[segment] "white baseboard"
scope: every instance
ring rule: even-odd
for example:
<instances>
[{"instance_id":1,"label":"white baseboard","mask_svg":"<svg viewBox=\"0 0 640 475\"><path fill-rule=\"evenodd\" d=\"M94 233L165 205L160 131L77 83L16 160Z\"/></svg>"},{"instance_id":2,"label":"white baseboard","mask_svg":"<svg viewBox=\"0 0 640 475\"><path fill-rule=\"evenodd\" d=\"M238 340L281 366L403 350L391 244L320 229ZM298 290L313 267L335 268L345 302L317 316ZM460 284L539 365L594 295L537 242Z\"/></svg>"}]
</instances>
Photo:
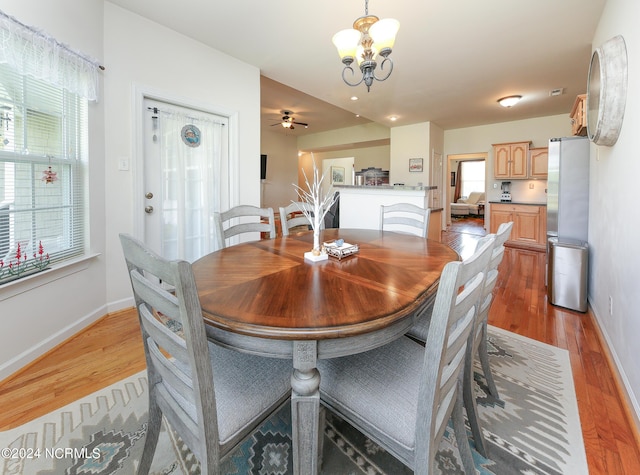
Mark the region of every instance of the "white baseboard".
<instances>
[{"instance_id":1,"label":"white baseboard","mask_svg":"<svg viewBox=\"0 0 640 475\"><path fill-rule=\"evenodd\" d=\"M113 313L122 310L135 307L135 301L133 297L129 297L124 299L107 304L107 313Z\"/></svg>"},{"instance_id":2,"label":"white baseboard","mask_svg":"<svg viewBox=\"0 0 640 475\"><path fill-rule=\"evenodd\" d=\"M64 328L8 361L0 365L0 381L5 379L35 360L53 348L77 333L102 317L107 314L107 306L103 306Z\"/></svg>"},{"instance_id":3,"label":"white baseboard","mask_svg":"<svg viewBox=\"0 0 640 475\"><path fill-rule=\"evenodd\" d=\"M640 394L636 394L627 377L623 367L615 351L615 347L611 341L605 327L601 323L601 321L594 307L590 305L590 310L594 318L597 330L604 340L606 346L605 351L607 352L613 366L612 370L616 373L614 376L622 385L618 384L623 393L622 396L630 407L630 416L634 419L630 422L634 425L637 433L640 433L640 405L638 399Z\"/></svg>"}]
</instances>

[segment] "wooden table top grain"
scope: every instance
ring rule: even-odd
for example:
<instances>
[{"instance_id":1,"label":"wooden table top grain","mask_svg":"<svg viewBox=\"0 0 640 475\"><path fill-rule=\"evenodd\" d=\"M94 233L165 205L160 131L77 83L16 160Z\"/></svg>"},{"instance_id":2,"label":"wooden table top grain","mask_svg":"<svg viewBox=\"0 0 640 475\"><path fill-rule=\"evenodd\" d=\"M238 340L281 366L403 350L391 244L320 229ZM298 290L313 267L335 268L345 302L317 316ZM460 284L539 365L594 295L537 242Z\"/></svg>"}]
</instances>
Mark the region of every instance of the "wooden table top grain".
<instances>
[{"instance_id":1,"label":"wooden table top grain","mask_svg":"<svg viewBox=\"0 0 640 475\"><path fill-rule=\"evenodd\" d=\"M359 245L359 253L341 260L332 258L319 262L310 262L304 259L304 253L312 248L313 238L312 232L295 234L287 237L244 243L226 248L203 257L192 264L205 322L220 329L253 337L292 340L318 340L347 337L377 331L405 318L409 318L435 294L442 269L448 262L459 259L458 254L445 244L411 235L373 230L345 229L329 229L322 232L321 242L342 238L348 243Z\"/></svg>"}]
</instances>

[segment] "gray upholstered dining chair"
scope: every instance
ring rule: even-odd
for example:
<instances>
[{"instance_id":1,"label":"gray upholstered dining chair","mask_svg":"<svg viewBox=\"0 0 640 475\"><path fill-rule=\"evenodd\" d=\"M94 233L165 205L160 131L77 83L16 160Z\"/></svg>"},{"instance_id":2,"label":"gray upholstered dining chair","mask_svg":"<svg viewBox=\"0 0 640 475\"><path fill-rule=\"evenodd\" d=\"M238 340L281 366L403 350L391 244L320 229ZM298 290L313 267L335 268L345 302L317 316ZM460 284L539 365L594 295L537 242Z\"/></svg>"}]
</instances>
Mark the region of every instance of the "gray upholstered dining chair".
<instances>
[{"instance_id":1,"label":"gray upholstered dining chair","mask_svg":"<svg viewBox=\"0 0 640 475\"><path fill-rule=\"evenodd\" d=\"M309 220L305 214L301 214L303 209L311 213L314 211L313 207L310 203L304 202L293 202L285 207L279 207L280 220L283 236L288 236L291 229L300 226L310 226L311 224ZM320 223L323 225L324 221Z\"/></svg>"},{"instance_id":2,"label":"gray upholstered dining chair","mask_svg":"<svg viewBox=\"0 0 640 475\"><path fill-rule=\"evenodd\" d=\"M227 247L227 239L242 233L268 232L271 239L276 238L276 232L274 212L272 208L261 208L250 205L240 205L223 212L214 212L214 222L218 249ZM242 218L254 218L253 221L248 222Z\"/></svg>"},{"instance_id":3,"label":"gray upholstered dining chair","mask_svg":"<svg viewBox=\"0 0 640 475\"><path fill-rule=\"evenodd\" d=\"M402 337L384 346L359 354L339 358L319 360L318 367L321 376L320 391L321 402L329 409L361 431L413 470L417 474L432 474L435 456L450 417L453 421L453 427L466 474L476 473L465 428L462 398L462 383L465 354L485 279L485 272L493 247L493 239L489 239L467 260L448 263L442 272L434 305L426 347L407 337Z\"/></svg>"},{"instance_id":4,"label":"gray upholstered dining chair","mask_svg":"<svg viewBox=\"0 0 640 475\"><path fill-rule=\"evenodd\" d=\"M463 383L464 404L474 439L476 450L485 457L489 457L487 445L482 432L474 390L474 362L476 355L479 359L489 392L495 398L499 397L492 373L489 361L487 338L488 315L493 298L493 292L497 279L498 273L497 269L504 255L504 243L508 240L513 226L513 222L500 224L496 234L489 234L479 240L476 246L482 246L484 241L494 239L494 247L487 267L485 284L481 295L479 307L465 357L464 384ZM430 309L426 309L423 313L419 315L416 322L406 335L425 344L428 334L431 317Z\"/></svg>"},{"instance_id":5,"label":"gray upholstered dining chair","mask_svg":"<svg viewBox=\"0 0 640 475\"><path fill-rule=\"evenodd\" d=\"M487 274L479 308L466 357L463 392L464 396L464 403L477 451L485 457L488 457L487 445L482 432L474 391L474 360L477 354L483 372L489 393L497 399L499 395L491 370L488 353L487 330L489 310L493 301L493 292L498 278L498 268L504 256L504 244L509 238L514 222L507 222L500 225L495 235L495 240L491 258L487 270Z\"/></svg>"},{"instance_id":6,"label":"gray upholstered dining chair","mask_svg":"<svg viewBox=\"0 0 640 475\"><path fill-rule=\"evenodd\" d=\"M430 215L430 208L423 208L410 203L398 203L389 206L382 205L380 212L380 229L393 231L408 232L427 238Z\"/></svg>"},{"instance_id":7,"label":"gray upholstered dining chair","mask_svg":"<svg viewBox=\"0 0 640 475\"><path fill-rule=\"evenodd\" d=\"M158 440L163 415L200 462L202 474L220 474L220 461L261 423L290 397L291 365L287 360L271 359L242 353L222 347L207 340L199 301L191 266L187 261L168 261L155 254L134 238L121 233L120 237L132 285L142 333L149 385L149 420L145 444L138 469L138 474L147 474L150 469ZM160 316L180 322L182 329L178 332L174 331L161 321Z\"/></svg>"}]
</instances>

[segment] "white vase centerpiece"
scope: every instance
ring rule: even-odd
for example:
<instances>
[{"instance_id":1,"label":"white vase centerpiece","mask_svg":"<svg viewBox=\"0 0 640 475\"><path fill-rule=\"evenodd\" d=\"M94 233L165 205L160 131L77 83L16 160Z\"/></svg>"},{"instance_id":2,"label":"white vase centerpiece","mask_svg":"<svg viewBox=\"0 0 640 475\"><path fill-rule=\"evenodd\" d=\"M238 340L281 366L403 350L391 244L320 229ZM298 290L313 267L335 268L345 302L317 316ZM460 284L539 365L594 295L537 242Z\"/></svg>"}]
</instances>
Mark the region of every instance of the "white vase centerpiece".
<instances>
[{"instance_id":1,"label":"white vase centerpiece","mask_svg":"<svg viewBox=\"0 0 640 475\"><path fill-rule=\"evenodd\" d=\"M309 221L313 231L313 249L305 254L305 258L315 261L324 260L328 258L320 243L320 232L324 218L335 200L335 196L331 186L327 193L323 195L322 188L322 184L324 180L324 174L320 175L319 170L313 160L313 181L310 183L303 168L302 170L307 190L305 190L298 185L294 184L299 200L307 203L311 205L312 211L307 209L299 209Z\"/></svg>"}]
</instances>

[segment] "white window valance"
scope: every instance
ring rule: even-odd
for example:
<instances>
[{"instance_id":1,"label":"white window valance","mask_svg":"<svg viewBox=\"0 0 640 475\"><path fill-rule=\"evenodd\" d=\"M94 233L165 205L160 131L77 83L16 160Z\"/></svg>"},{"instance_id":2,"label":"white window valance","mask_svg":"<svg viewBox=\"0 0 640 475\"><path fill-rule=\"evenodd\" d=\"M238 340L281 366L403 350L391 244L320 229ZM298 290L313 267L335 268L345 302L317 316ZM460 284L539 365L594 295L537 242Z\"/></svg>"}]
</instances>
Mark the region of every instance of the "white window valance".
<instances>
[{"instance_id":1,"label":"white window valance","mask_svg":"<svg viewBox=\"0 0 640 475\"><path fill-rule=\"evenodd\" d=\"M10 64L19 74L27 75L60 87L94 102L98 97L99 63L83 54L73 50L42 31L36 29L23 24L16 19L0 11L0 63Z\"/></svg>"}]
</instances>

